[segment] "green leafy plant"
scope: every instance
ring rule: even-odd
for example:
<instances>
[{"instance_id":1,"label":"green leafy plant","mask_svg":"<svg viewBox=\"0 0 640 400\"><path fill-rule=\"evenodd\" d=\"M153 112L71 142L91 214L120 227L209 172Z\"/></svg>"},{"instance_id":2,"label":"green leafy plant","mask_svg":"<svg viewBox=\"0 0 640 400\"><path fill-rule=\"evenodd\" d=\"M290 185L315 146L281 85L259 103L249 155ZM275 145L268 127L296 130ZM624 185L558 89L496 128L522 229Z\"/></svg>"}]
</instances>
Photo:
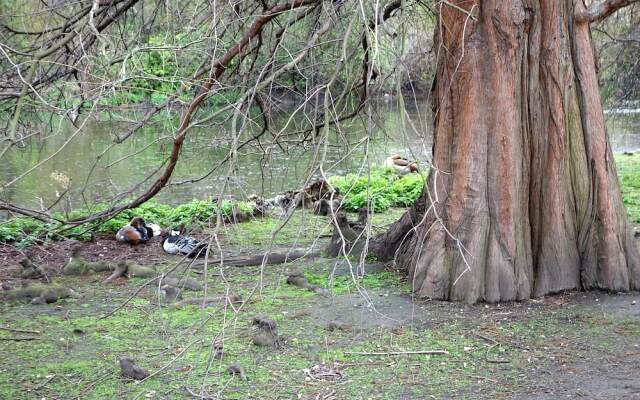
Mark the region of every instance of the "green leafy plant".
<instances>
[{"instance_id":1,"label":"green leafy plant","mask_svg":"<svg viewBox=\"0 0 640 400\"><path fill-rule=\"evenodd\" d=\"M123 211L112 218L99 224L95 229L101 233L114 233L129 222L134 217L140 217L150 223L155 223L163 227L175 227L181 224L187 225L204 222L215 216L217 209L216 202L201 200L193 200L193 201L174 207L154 201L150 201L134 209ZM61 230L62 226L57 223L46 224L31 218L15 218L0 224L0 242L19 242L25 245L32 243L37 239L48 239L55 240L67 237L85 240L90 238L91 227L83 226L74 227L70 229ZM254 203L229 201L225 200L220 206L223 218L230 221L239 216L248 217L254 214ZM79 208L68 215L54 214L55 218L60 219L71 218L105 210L109 207L105 204L98 204L89 208Z\"/></svg>"},{"instance_id":2,"label":"green leafy plant","mask_svg":"<svg viewBox=\"0 0 640 400\"><path fill-rule=\"evenodd\" d=\"M344 176L334 176L329 179L330 183L339 189L344 196L342 204L345 209L351 211L356 211L370 204L375 212L385 211L394 206L407 206L413 204L422 192L426 173L399 176L394 170L388 168L372 169L369 175L359 176L355 174L348 174Z\"/></svg>"}]
</instances>

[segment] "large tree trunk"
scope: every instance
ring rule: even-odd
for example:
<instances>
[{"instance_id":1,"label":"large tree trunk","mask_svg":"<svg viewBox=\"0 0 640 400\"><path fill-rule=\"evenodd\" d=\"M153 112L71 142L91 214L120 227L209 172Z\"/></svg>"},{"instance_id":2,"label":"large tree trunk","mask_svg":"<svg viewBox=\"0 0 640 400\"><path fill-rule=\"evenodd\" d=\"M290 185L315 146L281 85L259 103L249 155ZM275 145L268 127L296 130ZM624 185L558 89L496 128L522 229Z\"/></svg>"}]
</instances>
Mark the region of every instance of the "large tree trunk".
<instances>
[{"instance_id":1,"label":"large tree trunk","mask_svg":"<svg viewBox=\"0 0 640 400\"><path fill-rule=\"evenodd\" d=\"M578 22L575 16L585 9L581 0L547 0L479 1L454 1L460 9L441 3L435 41L438 57L436 80L433 88L434 130L433 165L423 195L416 205L384 235L375 241L379 255L384 258L395 256L399 265L406 268L416 294L441 299L490 302L516 300L572 289L600 288L615 291L625 291L640 288L640 260L623 206L613 158L606 134L588 22Z\"/></svg>"}]
</instances>

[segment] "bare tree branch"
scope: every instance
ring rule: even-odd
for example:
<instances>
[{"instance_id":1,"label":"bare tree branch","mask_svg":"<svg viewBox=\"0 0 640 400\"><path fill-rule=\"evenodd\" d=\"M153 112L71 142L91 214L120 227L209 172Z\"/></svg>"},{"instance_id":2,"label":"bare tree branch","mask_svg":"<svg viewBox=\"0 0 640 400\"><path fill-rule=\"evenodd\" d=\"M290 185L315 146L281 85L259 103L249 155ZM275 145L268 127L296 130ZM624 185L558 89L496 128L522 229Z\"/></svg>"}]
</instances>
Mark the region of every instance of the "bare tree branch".
<instances>
[{"instance_id":1,"label":"bare tree branch","mask_svg":"<svg viewBox=\"0 0 640 400\"><path fill-rule=\"evenodd\" d=\"M588 9L576 11L576 21L582 23L586 22L590 23L599 22L606 18L613 13L622 8L637 2L640 0L606 0L591 5Z\"/></svg>"}]
</instances>

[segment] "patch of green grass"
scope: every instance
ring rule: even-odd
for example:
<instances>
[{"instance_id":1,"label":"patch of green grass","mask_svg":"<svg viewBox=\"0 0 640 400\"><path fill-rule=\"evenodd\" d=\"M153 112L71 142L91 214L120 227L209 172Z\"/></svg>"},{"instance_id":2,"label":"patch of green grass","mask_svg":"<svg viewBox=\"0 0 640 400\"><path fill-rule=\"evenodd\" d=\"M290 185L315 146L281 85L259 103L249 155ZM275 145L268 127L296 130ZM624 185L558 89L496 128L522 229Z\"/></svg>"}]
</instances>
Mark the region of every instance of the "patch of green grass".
<instances>
[{"instance_id":1,"label":"patch of green grass","mask_svg":"<svg viewBox=\"0 0 640 400\"><path fill-rule=\"evenodd\" d=\"M309 272L304 274L309 282L320 287L329 289L336 294L350 293L356 291L356 286L360 286L366 289L387 288L400 287L402 284L399 276L390 272L382 272L367 274L362 277L355 276L355 281L352 276L348 275L335 276L331 278L325 273Z\"/></svg>"},{"instance_id":2,"label":"patch of green grass","mask_svg":"<svg viewBox=\"0 0 640 400\"><path fill-rule=\"evenodd\" d=\"M256 218L248 222L226 225L221 232L227 244L234 246L250 247L270 245L273 236L275 234L274 244L283 245L306 244L314 240L320 235L330 235L331 231L331 227L330 222L327 217L314 215L309 210L298 210L292 215L291 219L284 224L285 220L271 217Z\"/></svg>"},{"instance_id":3,"label":"patch of green grass","mask_svg":"<svg viewBox=\"0 0 640 400\"><path fill-rule=\"evenodd\" d=\"M615 156L616 166L620 180L621 190L624 204L630 219L633 223L640 224L640 153L637 152L631 155L627 155L618 153L613 156Z\"/></svg>"}]
</instances>

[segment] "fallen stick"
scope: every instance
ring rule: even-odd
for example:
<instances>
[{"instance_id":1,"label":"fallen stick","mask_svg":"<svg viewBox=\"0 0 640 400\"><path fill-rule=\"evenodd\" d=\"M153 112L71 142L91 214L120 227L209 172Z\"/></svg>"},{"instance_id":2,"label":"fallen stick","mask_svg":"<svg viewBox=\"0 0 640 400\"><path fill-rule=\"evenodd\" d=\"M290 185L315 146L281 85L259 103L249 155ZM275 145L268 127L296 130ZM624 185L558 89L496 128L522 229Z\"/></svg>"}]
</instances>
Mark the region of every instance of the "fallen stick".
<instances>
[{"instance_id":1,"label":"fallen stick","mask_svg":"<svg viewBox=\"0 0 640 400\"><path fill-rule=\"evenodd\" d=\"M468 375L470 378L482 380L487 380L494 383L498 383L498 380L483 376L473 375Z\"/></svg>"},{"instance_id":2,"label":"fallen stick","mask_svg":"<svg viewBox=\"0 0 640 400\"><path fill-rule=\"evenodd\" d=\"M345 355L356 355L365 356L369 355L374 356L397 355L413 355L417 354L436 355L447 355L450 353L445 350L424 350L420 351L406 351L384 352L344 352Z\"/></svg>"},{"instance_id":3,"label":"fallen stick","mask_svg":"<svg viewBox=\"0 0 640 400\"><path fill-rule=\"evenodd\" d=\"M320 256L320 252L311 252L304 250L306 251L294 251L287 253L276 253L270 252L259 254L248 258L232 257L207 261L209 265L218 265L222 263L222 266L229 267L233 266L238 267L258 266L265 265L276 265L291 262L303 258L312 258ZM192 264L192 268L202 268L204 265L204 261L199 261Z\"/></svg>"},{"instance_id":4,"label":"fallen stick","mask_svg":"<svg viewBox=\"0 0 640 400\"><path fill-rule=\"evenodd\" d=\"M488 358L484 360L489 363L510 363L510 360L502 358L488 359Z\"/></svg>"},{"instance_id":5,"label":"fallen stick","mask_svg":"<svg viewBox=\"0 0 640 400\"><path fill-rule=\"evenodd\" d=\"M474 336L475 335L480 338L493 344L499 344L499 341L496 340L483 334L479 332L474 332Z\"/></svg>"},{"instance_id":6,"label":"fallen stick","mask_svg":"<svg viewBox=\"0 0 640 400\"><path fill-rule=\"evenodd\" d=\"M186 305L200 305L204 303L206 305L213 303L221 302L225 300L225 296L219 296L215 297L209 297L205 298L201 297L197 298L191 298L179 301L170 305L173 307L180 307Z\"/></svg>"},{"instance_id":7,"label":"fallen stick","mask_svg":"<svg viewBox=\"0 0 640 400\"><path fill-rule=\"evenodd\" d=\"M17 333L23 333L40 334L41 332L39 331L27 330L12 328L4 326L0 326L0 330L4 330Z\"/></svg>"},{"instance_id":8,"label":"fallen stick","mask_svg":"<svg viewBox=\"0 0 640 400\"><path fill-rule=\"evenodd\" d=\"M39 340L39 338L35 337L17 337L13 338L0 338L1 341L26 341L35 340Z\"/></svg>"}]
</instances>

